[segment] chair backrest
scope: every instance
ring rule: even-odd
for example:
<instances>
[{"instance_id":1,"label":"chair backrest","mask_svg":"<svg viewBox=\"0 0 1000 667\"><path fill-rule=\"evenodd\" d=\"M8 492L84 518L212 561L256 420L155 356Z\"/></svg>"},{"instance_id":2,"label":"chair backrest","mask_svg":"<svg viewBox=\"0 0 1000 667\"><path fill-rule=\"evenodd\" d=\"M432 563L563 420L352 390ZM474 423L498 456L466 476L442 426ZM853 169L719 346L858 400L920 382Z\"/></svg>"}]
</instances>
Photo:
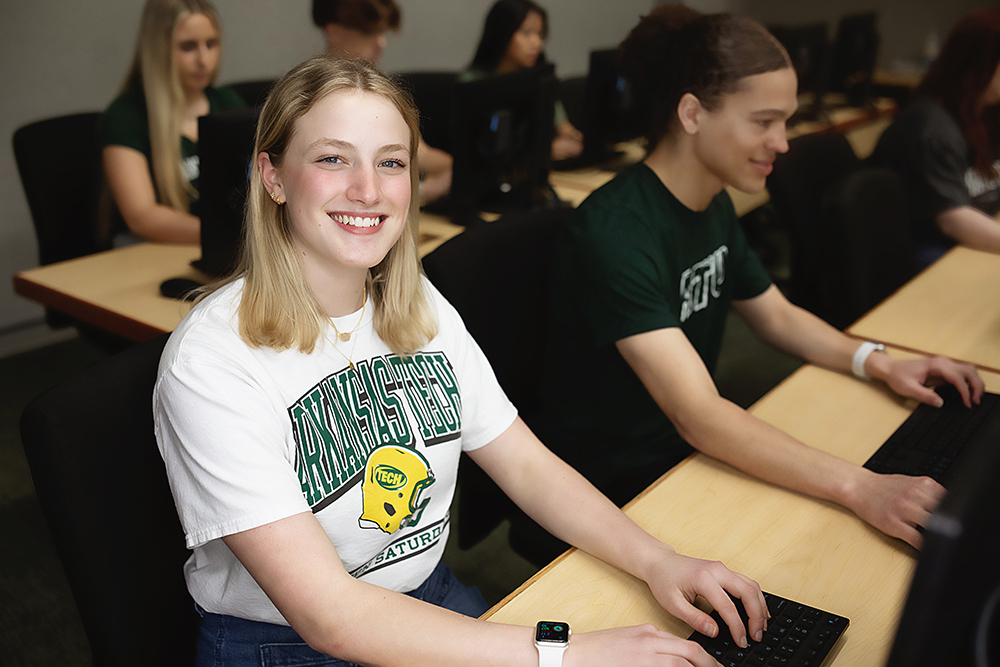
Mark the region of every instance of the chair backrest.
<instances>
[{"instance_id":1,"label":"chair backrest","mask_svg":"<svg viewBox=\"0 0 1000 667\"><path fill-rule=\"evenodd\" d=\"M101 151L97 134L97 127L101 116L100 112L87 112L41 120L19 128L13 135L14 155L33 221L39 248L39 263L44 265L93 253L110 247L109 235L100 229L98 214L102 183ZM72 160L59 159L55 156L72 156Z\"/></svg>"},{"instance_id":2,"label":"chair backrest","mask_svg":"<svg viewBox=\"0 0 1000 667\"><path fill-rule=\"evenodd\" d=\"M796 303L822 316L821 277L819 259L821 250L819 237L820 203L823 194L833 183L859 168L861 164L845 136L839 133L819 133L797 137L789 142L789 151L776 158L773 172L768 179L767 186L775 212L788 234L791 246L790 275L787 296Z\"/></svg>"},{"instance_id":3,"label":"chair backrest","mask_svg":"<svg viewBox=\"0 0 1000 667\"><path fill-rule=\"evenodd\" d=\"M916 273L916 258L904 185L899 175L890 169L866 167L843 177L828 188L822 199L820 235L826 312L831 323L843 329L891 294Z\"/></svg>"},{"instance_id":4,"label":"chair backrest","mask_svg":"<svg viewBox=\"0 0 1000 667\"><path fill-rule=\"evenodd\" d=\"M558 231L572 215L572 209L548 209L505 216L496 222L472 227L442 245L422 260L429 278L462 315L467 328L490 361L499 382L522 416L529 425L541 373L545 342L545 327L551 257ZM479 468L466 462L461 466L458 522L458 539L461 548L469 548L491 532L515 507Z\"/></svg>"},{"instance_id":5,"label":"chair backrest","mask_svg":"<svg viewBox=\"0 0 1000 667\"><path fill-rule=\"evenodd\" d=\"M198 620L181 571L188 554L153 432L152 395L159 358L167 337L163 335L108 359L32 401L21 415L21 436L36 490L78 607L90 643L95 667L193 665Z\"/></svg>"},{"instance_id":6,"label":"chair backrest","mask_svg":"<svg viewBox=\"0 0 1000 667\"><path fill-rule=\"evenodd\" d=\"M557 232L573 213L573 209L546 209L504 216L495 222L474 226L450 240L423 259L425 273L463 317L467 328L489 359L500 383L509 397L521 411L529 410L537 389L543 352L550 260Z\"/></svg>"},{"instance_id":7,"label":"chair backrest","mask_svg":"<svg viewBox=\"0 0 1000 667\"><path fill-rule=\"evenodd\" d=\"M419 110L421 119L421 134L428 145L451 153L451 128L454 93L459 73L452 71L413 71L401 73L397 75L411 93Z\"/></svg>"},{"instance_id":8,"label":"chair backrest","mask_svg":"<svg viewBox=\"0 0 1000 667\"><path fill-rule=\"evenodd\" d=\"M259 80L251 80L243 81L227 84L228 87L233 89L243 100L247 106L259 108L262 107L266 99L267 95L276 82L276 79L263 79Z\"/></svg>"}]
</instances>

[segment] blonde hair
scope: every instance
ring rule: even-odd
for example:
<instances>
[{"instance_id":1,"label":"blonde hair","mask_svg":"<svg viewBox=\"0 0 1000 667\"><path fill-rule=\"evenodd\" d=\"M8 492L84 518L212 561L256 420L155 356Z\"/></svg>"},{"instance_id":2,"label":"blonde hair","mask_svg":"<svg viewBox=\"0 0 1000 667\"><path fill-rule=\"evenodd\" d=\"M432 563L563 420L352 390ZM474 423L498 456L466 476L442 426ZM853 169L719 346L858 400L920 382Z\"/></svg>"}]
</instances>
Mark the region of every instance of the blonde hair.
<instances>
[{"instance_id":1,"label":"blonde hair","mask_svg":"<svg viewBox=\"0 0 1000 667\"><path fill-rule=\"evenodd\" d=\"M190 212L190 200L197 198L197 193L183 174L180 142L185 99L174 57L174 35L178 26L191 15L202 14L208 18L216 30L221 33L218 12L208 0L148 0L144 8L134 58L123 87L123 92L131 88L141 89L144 95L148 118L151 166L159 202L181 212ZM218 63L209 84L214 82L218 69Z\"/></svg>"},{"instance_id":2,"label":"blonde hair","mask_svg":"<svg viewBox=\"0 0 1000 667\"><path fill-rule=\"evenodd\" d=\"M403 89L365 60L339 60L321 57L307 61L290 71L272 89L262 109L256 133L254 156L266 151L273 166L280 167L299 118L325 97L343 91L355 91L382 96L394 105L410 130L411 198L406 228L382 261L368 272L367 287L374 304L374 328L379 337L397 354L410 355L436 335L437 323L423 288L422 271L417 255L418 188L417 149L419 138L419 117L412 99ZM293 248L288 204L279 206L270 197L258 172L251 180L245 220L245 236L240 263L233 277L243 275L244 282L239 312L239 334L250 347L268 347L279 351L294 348L308 354L329 325L329 319L307 285Z\"/></svg>"}]
</instances>

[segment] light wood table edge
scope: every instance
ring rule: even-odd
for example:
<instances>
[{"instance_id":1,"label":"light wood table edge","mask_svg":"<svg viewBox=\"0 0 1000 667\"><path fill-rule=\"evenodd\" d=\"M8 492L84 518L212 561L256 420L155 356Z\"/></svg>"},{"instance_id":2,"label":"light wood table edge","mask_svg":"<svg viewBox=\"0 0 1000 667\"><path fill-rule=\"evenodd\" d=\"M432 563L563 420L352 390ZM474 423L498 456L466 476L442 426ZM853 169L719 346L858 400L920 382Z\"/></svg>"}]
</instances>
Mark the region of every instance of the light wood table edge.
<instances>
[{"instance_id":1,"label":"light wood table edge","mask_svg":"<svg viewBox=\"0 0 1000 667\"><path fill-rule=\"evenodd\" d=\"M24 278L19 272L13 276L14 293L58 311L91 325L114 333L130 340L144 342L165 332L160 328L156 327L66 294L57 290L32 282Z\"/></svg>"}]
</instances>

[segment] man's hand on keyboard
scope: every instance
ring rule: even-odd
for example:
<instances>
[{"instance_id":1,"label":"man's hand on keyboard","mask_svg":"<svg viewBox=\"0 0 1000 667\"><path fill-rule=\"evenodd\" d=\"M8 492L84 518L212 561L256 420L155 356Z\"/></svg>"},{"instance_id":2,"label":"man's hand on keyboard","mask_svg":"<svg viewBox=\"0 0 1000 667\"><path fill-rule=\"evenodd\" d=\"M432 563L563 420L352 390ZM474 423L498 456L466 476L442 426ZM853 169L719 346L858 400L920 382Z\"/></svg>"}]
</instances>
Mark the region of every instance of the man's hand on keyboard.
<instances>
[{"instance_id":1,"label":"man's hand on keyboard","mask_svg":"<svg viewBox=\"0 0 1000 667\"><path fill-rule=\"evenodd\" d=\"M921 548L922 536L917 527L924 525L945 494L945 488L929 477L918 477L894 474L888 475L876 473L859 467L857 478L852 483L846 505L862 519L888 535L902 539L917 549Z\"/></svg>"},{"instance_id":2,"label":"man's hand on keyboard","mask_svg":"<svg viewBox=\"0 0 1000 667\"><path fill-rule=\"evenodd\" d=\"M942 404L941 397L933 391L932 386L947 383L954 385L962 396L964 404L969 408L973 404L978 404L984 389L984 382L974 367L942 357L936 357L904 360L893 358L884 354L871 354L866 363L866 371L873 377L883 380L893 391L902 396L915 399L939 408Z\"/></svg>"}]
</instances>

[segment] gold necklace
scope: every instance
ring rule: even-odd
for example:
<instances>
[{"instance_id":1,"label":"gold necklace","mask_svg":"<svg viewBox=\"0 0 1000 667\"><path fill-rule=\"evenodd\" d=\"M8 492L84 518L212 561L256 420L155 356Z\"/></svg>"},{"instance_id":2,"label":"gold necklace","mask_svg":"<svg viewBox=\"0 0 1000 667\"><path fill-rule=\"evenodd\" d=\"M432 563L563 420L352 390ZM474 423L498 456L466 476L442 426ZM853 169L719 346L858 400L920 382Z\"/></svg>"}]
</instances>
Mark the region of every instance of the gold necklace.
<instances>
[{"instance_id":1,"label":"gold necklace","mask_svg":"<svg viewBox=\"0 0 1000 667\"><path fill-rule=\"evenodd\" d=\"M342 333L338 331L331 317L330 323L337 335L337 339L343 342L348 342L357 331L363 321L367 298L366 284L363 291L364 299L360 318L358 322L351 331ZM352 344L350 355L347 355L337 347L336 341L331 341L335 350L348 362L350 370L357 372L353 360L353 356L357 341L356 337ZM328 336L325 337L329 340Z\"/></svg>"},{"instance_id":2,"label":"gold necklace","mask_svg":"<svg viewBox=\"0 0 1000 667\"><path fill-rule=\"evenodd\" d=\"M343 357L348 361L349 367L351 371L356 371L352 358L354 353L354 349L356 344L356 338L352 345L352 349L349 357L337 347L335 341L333 344L333 348Z\"/></svg>"},{"instance_id":3,"label":"gold necklace","mask_svg":"<svg viewBox=\"0 0 1000 667\"><path fill-rule=\"evenodd\" d=\"M333 322L333 318L331 318L330 322L339 340L343 342L349 341L354 333L358 330L364 317L367 298L367 285L365 284L363 288L363 305L361 311L361 315L355 327L349 332L345 332L341 333Z\"/></svg>"}]
</instances>

